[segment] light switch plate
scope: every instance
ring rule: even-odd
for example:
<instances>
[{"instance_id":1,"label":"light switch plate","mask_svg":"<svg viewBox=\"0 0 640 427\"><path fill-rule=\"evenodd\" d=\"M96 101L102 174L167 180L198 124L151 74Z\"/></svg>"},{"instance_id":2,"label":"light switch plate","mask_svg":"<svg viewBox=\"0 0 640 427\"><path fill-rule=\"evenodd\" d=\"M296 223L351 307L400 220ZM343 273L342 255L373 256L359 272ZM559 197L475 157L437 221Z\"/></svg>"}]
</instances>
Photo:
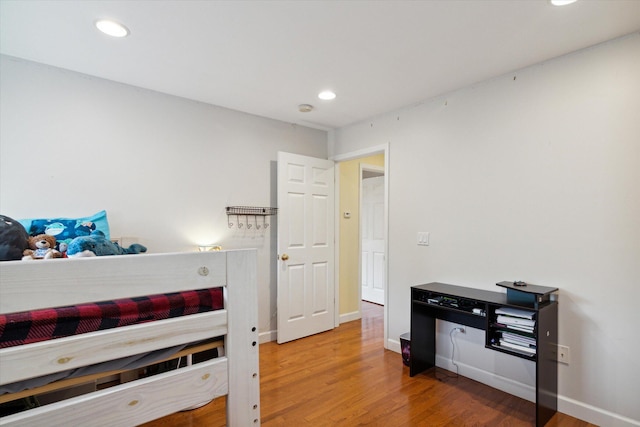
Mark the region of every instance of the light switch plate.
<instances>
[{"instance_id":1,"label":"light switch plate","mask_svg":"<svg viewBox=\"0 0 640 427\"><path fill-rule=\"evenodd\" d=\"M418 232L417 235L417 244L421 246L428 246L429 244L429 232Z\"/></svg>"}]
</instances>

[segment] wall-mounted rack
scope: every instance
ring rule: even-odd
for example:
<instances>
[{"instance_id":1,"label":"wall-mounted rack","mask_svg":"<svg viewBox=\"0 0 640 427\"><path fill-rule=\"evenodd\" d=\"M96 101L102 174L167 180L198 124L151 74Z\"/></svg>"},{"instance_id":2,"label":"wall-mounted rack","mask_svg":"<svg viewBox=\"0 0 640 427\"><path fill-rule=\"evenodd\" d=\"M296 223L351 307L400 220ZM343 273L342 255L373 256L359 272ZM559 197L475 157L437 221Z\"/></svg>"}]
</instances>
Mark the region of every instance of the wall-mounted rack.
<instances>
[{"instance_id":1,"label":"wall-mounted rack","mask_svg":"<svg viewBox=\"0 0 640 427\"><path fill-rule=\"evenodd\" d=\"M266 216L275 215L278 209L271 207L260 207L238 206L226 206L227 215L243 215L262 216Z\"/></svg>"},{"instance_id":2,"label":"wall-mounted rack","mask_svg":"<svg viewBox=\"0 0 640 427\"><path fill-rule=\"evenodd\" d=\"M247 230L255 227L258 231L262 228L267 229L270 225L266 217L277 214L277 208L269 207L234 206L225 207L228 218L228 227L233 228L236 224L238 229L242 229L246 225ZM235 215L236 217L236 223L231 221L231 217ZM262 217L262 221L258 221L258 217ZM244 222L242 219L244 216Z\"/></svg>"}]
</instances>

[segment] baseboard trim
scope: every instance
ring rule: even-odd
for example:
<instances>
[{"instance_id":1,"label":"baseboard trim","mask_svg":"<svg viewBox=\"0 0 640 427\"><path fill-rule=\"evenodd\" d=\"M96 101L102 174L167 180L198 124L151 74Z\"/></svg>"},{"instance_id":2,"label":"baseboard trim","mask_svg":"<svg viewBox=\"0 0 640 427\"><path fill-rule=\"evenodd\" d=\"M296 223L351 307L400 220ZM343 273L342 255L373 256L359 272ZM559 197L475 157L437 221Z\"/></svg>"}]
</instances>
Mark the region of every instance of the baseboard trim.
<instances>
[{"instance_id":1,"label":"baseboard trim","mask_svg":"<svg viewBox=\"0 0 640 427\"><path fill-rule=\"evenodd\" d=\"M387 340L387 344L386 349L388 349L397 353L401 353L401 345L399 341L400 340L388 339Z\"/></svg>"},{"instance_id":2,"label":"baseboard trim","mask_svg":"<svg viewBox=\"0 0 640 427\"><path fill-rule=\"evenodd\" d=\"M277 339L277 331L267 331L265 332L260 332L259 335L259 344L278 340Z\"/></svg>"},{"instance_id":3,"label":"baseboard trim","mask_svg":"<svg viewBox=\"0 0 640 427\"><path fill-rule=\"evenodd\" d=\"M347 313L343 314L340 314L339 319L340 324L352 321L361 319L361 314L358 310L354 312Z\"/></svg>"},{"instance_id":4,"label":"baseboard trim","mask_svg":"<svg viewBox=\"0 0 640 427\"><path fill-rule=\"evenodd\" d=\"M563 396L558 396L558 411L599 426L618 427L623 427L640 426L640 421L631 419L616 413L611 412L601 408Z\"/></svg>"}]
</instances>

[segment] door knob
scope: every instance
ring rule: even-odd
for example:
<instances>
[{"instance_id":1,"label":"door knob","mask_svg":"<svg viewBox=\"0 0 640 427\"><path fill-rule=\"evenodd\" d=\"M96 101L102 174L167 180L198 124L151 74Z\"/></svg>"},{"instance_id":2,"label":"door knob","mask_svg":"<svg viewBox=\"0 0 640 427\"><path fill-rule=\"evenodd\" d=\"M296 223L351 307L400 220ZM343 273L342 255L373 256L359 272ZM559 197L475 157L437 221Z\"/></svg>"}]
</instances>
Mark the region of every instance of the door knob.
<instances>
[{"instance_id":1,"label":"door knob","mask_svg":"<svg viewBox=\"0 0 640 427\"><path fill-rule=\"evenodd\" d=\"M286 254L282 254L281 258L283 261L287 261L289 258L290 257Z\"/></svg>"}]
</instances>

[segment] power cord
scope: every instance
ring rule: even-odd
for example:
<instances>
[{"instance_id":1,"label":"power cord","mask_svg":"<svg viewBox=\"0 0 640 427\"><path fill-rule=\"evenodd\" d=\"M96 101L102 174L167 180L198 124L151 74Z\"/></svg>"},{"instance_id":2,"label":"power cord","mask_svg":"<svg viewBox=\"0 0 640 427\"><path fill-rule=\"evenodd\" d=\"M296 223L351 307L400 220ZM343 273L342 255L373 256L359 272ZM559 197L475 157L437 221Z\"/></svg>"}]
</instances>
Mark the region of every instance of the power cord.
<instances>
[{"instance_id":1,"label":"power cord","mask_svg":"<svg viewBox=\"0 0 640 427\"><path fill-rule=\"evenodd\" d=\"M450 334L450 338L452 345L452 346L451 364L456 367L456 379L459 375L459 366L455 363L454 359L455 351L455 342L453 338L453 333L456 332L463 332L465 331L461 328L456 327L451 330L449 336Z\"/></svg>"},{"instance_id":2,"label":"power cord","mask_svg":"<svg viewBox=\"0 0 640 427\"><path fill-rule=\"evenodd\" d=\"M454 360L455 353L455 349L456 345L453 337L454 332L460 332L465 333L464 328L460 327L456 327L452 329L449 334L452 345L451 363L456 369L455 375L445 375L444 378L440 377L439 378L436 372L436 379L443 382L447 379L457 379L459 376L459 368L458 364Z\"/></svg>"}]
</instances>

